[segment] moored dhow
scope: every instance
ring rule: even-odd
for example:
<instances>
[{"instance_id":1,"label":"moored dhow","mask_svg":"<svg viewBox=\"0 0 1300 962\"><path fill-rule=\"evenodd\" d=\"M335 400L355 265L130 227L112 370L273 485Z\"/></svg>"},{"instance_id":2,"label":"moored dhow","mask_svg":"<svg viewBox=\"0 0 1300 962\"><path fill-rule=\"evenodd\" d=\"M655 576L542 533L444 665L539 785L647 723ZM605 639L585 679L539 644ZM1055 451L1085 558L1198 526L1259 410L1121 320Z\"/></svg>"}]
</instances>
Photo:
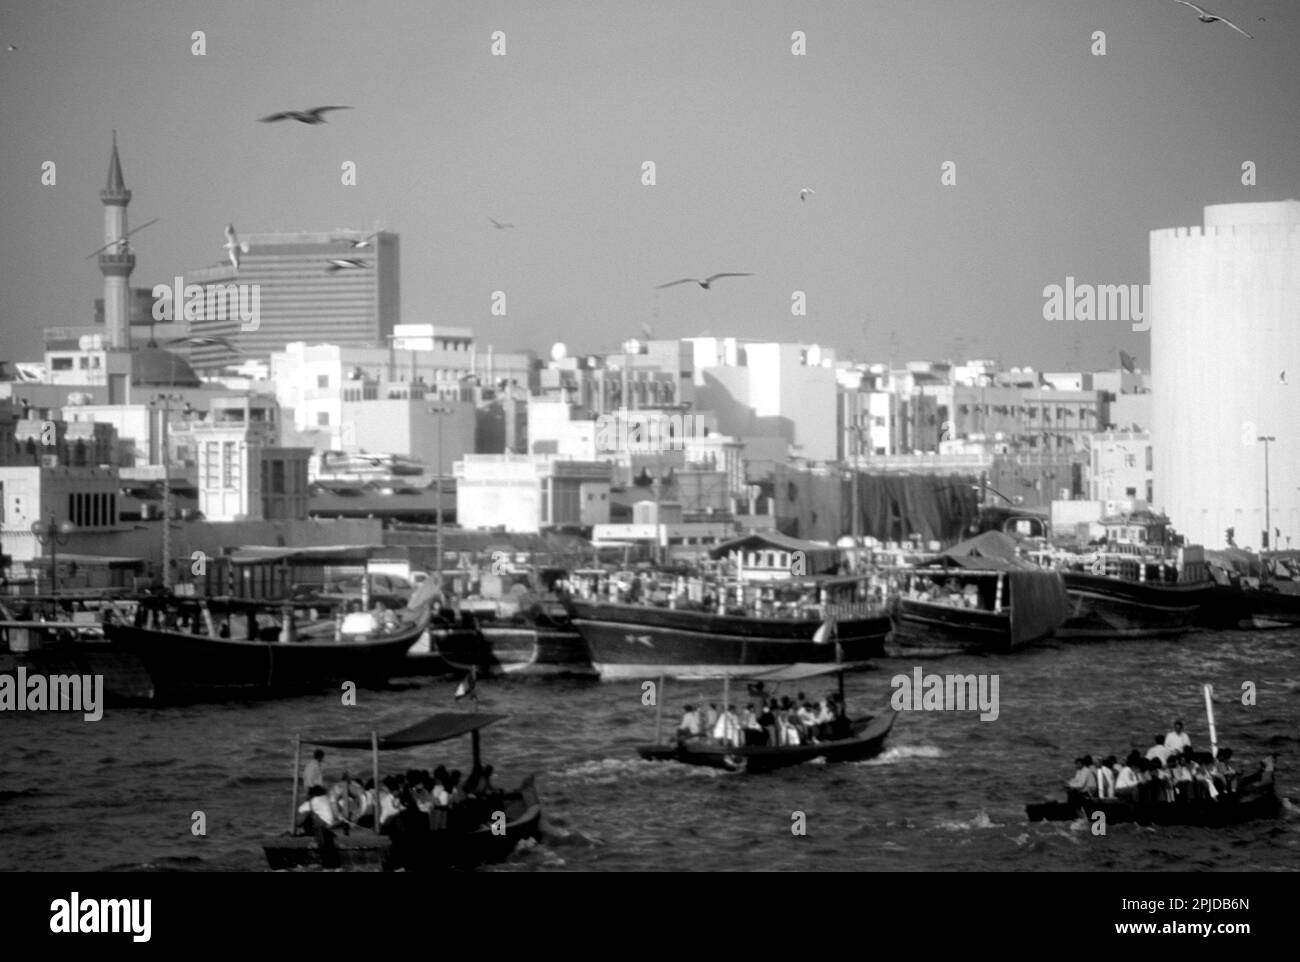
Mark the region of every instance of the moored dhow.
<instances>
[{"instance_id":1,"label":"moored dhow","mask_svg":"<svg viewBox=\"0 0 1300 962\"><path fill-rule=\"evenodd\" d=\"M670 602L670 606L571 599L566 601L573 623L589 649L592 663L604 681L705 673L741 675L759 668L775 668L802 663L858 662L882 655L892 624L887 613L868 600L860 600L866 579L821 577L763 584L717 585L718 598L701 604ZM733 591L742 603L727 606L724 598Z\"/></svg>"},{"instance_id":2,"label":"moored dhow","mask_svg":"<svg viewBox=\"0 0 1300 962\"><path fill-rule=\"evenodd\" d=\"M895 630L890 648L900 654L942 655L960 652L1009 652L1053 635L1064 620L1067 612L1065 588L1060 576L1019 558L1014 541L1003 533L991 531L955 545L928 564L902 569L897 575L901 581L894 603Z\"/></svg>"},{"instance_id":3,"label":"moored dhow","mask_svg":"<svg viewBox=\"0 0 1300 962\"><path fill-rule=\"evenodd\" d=\"M228 599L204 600L158 597L141 600L131 624L109 623L104 626L105 635L115 648L137 655L154 684L157 700L203 700L224 696L284 694L321 688L346 681L368 686L382 685L399 672L408 650L429 624L429 609L355 613L303 621L291 603L270 604Z\"/></svg>"},{"instance_id":4,"label":"moored dhow","mask_svg":"<svg viewBox=\"0 0 1300 962\"><path fill-rule=\"evenodd\" d=\"M1196 626L1202 607L1213 602L1213 587L1202 546L1181 544L1169 527L1169 519L1146 509L1103 519L1107 542L1088 553L1054 552L1043 559L1060 571L1070 598L1070 615L1055 634L1064 639L1166 637L1183 634Z\"/></svg>"}]
</instances>

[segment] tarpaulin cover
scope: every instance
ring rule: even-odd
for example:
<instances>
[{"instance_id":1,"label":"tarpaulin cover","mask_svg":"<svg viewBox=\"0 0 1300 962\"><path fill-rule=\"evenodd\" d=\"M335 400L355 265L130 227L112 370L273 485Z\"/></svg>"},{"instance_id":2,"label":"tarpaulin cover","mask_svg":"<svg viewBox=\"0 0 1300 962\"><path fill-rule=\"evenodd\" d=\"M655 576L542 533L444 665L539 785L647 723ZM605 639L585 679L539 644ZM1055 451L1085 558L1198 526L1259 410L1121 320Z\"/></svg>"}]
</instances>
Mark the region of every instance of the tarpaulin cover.
<instances>
[{"instance_id":1,"label":"tarpaulin cover","mask_svg":"<svg viewBox=\"0 0 1300 962\"><path fill-rule=\"evenodd\" d=\"M475 731L507 717L503 715L480 713L440 713L429 716L422 721L393 733L378 737L378 746L380 750L402 749L440 742ZM308 744L345 749L369 750L372 746L369 735L358 738L327 738L303 737L303 742Z\"/></svg>"},{"instance_id":2,"label":"tarpaulin cover","mask_svg":"<svg viewBox=\"0 0 1300 962\"><path fill-rule=\"evenodd\" d=\"M978 492L971 487L976 479L962 475L858 474L861 533L883 541L903 541L918 533L924 541L952 542L964 536L979 517ZM775 470L774 501L780 530L797 537L833 542L852 531L852 491L849 480L840 474L819 474L779 464Z\"/></svg>"},{"instance_id":3,"label":"tarpaulin cover","mask_svg":"<svg viewBox=\"0 0 1300 962\"><path fill-rule=\"evenodd\" d=\"M1070 610L1067 592L1059 572L1038 569L1011 571L1008 575L1011 610L1011 639L1013 647L1047 636L1064 622Z\"/></svg>"}]
</instances>

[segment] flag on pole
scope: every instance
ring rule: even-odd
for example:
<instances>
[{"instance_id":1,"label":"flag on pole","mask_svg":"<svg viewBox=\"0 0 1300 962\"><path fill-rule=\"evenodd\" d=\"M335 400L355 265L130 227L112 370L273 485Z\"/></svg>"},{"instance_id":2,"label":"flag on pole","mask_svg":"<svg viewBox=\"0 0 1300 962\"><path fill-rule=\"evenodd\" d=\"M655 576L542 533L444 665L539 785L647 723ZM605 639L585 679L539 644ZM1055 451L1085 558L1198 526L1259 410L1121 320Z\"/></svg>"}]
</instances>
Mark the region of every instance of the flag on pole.
<instances>
[{"instance_id":1,"label":"flag on pole","mask_svg":"<svg viewBox=\"0 0 1300 962\"><path fill-rule=\"evenodd\" d=\"M455 699L459 700L465 697L474 695L476 689L477 667L473 665L458 687L455 693Z\"/></svg>"}]
</instances>

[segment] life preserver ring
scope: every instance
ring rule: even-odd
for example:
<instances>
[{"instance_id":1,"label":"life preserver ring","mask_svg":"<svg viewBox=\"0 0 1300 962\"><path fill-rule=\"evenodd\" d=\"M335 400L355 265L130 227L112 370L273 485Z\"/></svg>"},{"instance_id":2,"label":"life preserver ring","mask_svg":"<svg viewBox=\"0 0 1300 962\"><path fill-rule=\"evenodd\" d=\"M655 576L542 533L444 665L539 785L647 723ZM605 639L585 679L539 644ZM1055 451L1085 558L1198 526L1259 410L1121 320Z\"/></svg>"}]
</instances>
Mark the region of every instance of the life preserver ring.
<instances>
[{"instance_id":1,"label":"life preserver ring","mask_svg":"<svg viewBox=\"0 0 1300 962\"><path fill-rule=\"evenodd\" d=\"M1098 576L1103 576L1105 573L1105 563L1103 559L1099 557L1094 560L1090 569L1092 574Z\"/></svg>"},{"instance_id":2,"label":"life preserver ring","mask_svg":"<svg viewBox=\"0 0 1300 962\"><path fill-rule=\"evenodd\" d=\"M340 782L331 787L328 793L329 799L339 816L354 823L365 812L367 805L366 794L360 782L352 781L347 783Z\"/></svg>"}]
</instances>

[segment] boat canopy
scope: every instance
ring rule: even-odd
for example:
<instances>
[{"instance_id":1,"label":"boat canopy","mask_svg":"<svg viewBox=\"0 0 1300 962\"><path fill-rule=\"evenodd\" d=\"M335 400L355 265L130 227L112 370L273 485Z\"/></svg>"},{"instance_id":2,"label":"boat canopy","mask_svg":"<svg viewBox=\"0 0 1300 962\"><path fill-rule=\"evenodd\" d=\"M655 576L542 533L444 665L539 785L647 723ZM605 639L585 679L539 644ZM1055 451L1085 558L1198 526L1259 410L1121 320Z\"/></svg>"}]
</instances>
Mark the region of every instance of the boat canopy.
<instances>
[{"instance_id":1,"label":"boat canopy","mask_svg":"<svg viewBox=\"0 0 1300 962\"><path fill-rule=\"evenodd\" d=\"M1018 558L1015 541L1004 533L996 531L988 531L954 545L939 556L939 563L974 570L992 570L1005 571L1037 569L1038 566Z\"/></svg>"},{"instance_id":2,"label":"boat canopy","mask_svg":"<svg viewBox=\"0 0 1300 962\"><path fill-rule=\"evenodd\" d=\"M700 673L674 673L674 678L679 681L707 681L728 678L734 681L759 681L790 682L864 668L871 664L866 661L852 662L822 663L796 663L765 669L759 668L741 673L704 672Z\"/></svg>"},{"instance_id":3,"label":"boat canopy","mask_svg":"<svg viewBox=\"0 0 1300 962\"><path fill-rule=\"evenodd\" d=\"M477 731L509 716L483 713L437 713L399 731L378 737L378 750L394 750L411 748L444 741ZM303 737L302 742L306 744L345 749L368 750L373 747L369 736L357 738L331 738Z\"/></svg>"}]
</instances>

